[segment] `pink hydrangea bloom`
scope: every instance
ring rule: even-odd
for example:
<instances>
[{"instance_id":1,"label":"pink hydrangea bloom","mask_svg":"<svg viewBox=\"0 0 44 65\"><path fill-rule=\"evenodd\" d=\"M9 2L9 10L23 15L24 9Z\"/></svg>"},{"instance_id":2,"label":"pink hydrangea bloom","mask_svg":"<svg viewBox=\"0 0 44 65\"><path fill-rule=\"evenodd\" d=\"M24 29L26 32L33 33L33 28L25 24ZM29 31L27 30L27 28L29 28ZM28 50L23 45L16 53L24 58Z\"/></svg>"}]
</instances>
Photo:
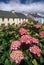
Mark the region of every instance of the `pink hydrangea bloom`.
<instances>
[{"instance_id":1,"label":"pink hydrangea bloom","mask_svg":"<svg viewBox=\"0 0 44 65\"><path fill-rule=\"evenodd\" d=\"M39 39L33 37L32 40L33 43L39 43Z\"/></svg>"},{"instance_id":2,"label":"pink hydrangea bloom","mask_svg":"<svg viewBox=\"0 0 44 65\"><path fill-rule=\"evenodd\" d=\"M13 41L10 47L11 50L18 50L16 49L20 48L21 42L17 40L18 41Z\"/></svg>"},{"instance_id":3,"label":"pink hydrangea bloom","mask_svg":"<svg viewBox=\"0 0 44 65\"><path fill-rule=\"evenodd\" d=\"M35 45L29 48L30 52L32 52L32 53L37 55L39 58L41 55L41 49L37 46Z\"/></svg>"},{"instance_id":4,"label":"pink hydrangea bloom","mask_svg":"<svg viewBox=\"0 0 44 65\"><path fill-rule=\"evenodd\" d=\"M38 34L42 37L44 37L44 31L42 31Z\"/></svg>"},{"instance_id":5,"label":"pink hydrangea bloom","mask_svg":"<svg viewBox=\"0 0 44 65\"><path fill-rule=\"evenodd\" d=\"M22 43L31 44L32 42L32 37L29 35L25 35L21 36L20 42L21 41Z\"/></svg>"},{"instance_id":6,"label":"pink hydrangea bloom","mask_svg":"<svg viewBox=\"0 0 44 65\"><path fill-rule=\"evenodd\" d=\"M24 59L24 55L22 51L18 50L16 51L12 51L11 55L10 53L10 58L17 63L20 63L22 59L23 60Z\"/></svg>"},{"instance_id":7,"label":"pink hydrangea bloom","mask_svg":"<svg viewBox=\"0 0 44 65\"><path fill-rule=\"evenodd\" d=\"M19 33L22 35L29 33L27 32L29 31L23 28L20 28Z\"/></svg>"},{"instance_id":8,"label":"pink hydrangea bloom","mask_svg":"<svg viewBox=\"0 0 44 65\"><path fill-rule=\"evenodd\" d=\"M41 25L39 24L35 24L34 27L37 28L41 28Z\"/></svg>"}]
</instances>

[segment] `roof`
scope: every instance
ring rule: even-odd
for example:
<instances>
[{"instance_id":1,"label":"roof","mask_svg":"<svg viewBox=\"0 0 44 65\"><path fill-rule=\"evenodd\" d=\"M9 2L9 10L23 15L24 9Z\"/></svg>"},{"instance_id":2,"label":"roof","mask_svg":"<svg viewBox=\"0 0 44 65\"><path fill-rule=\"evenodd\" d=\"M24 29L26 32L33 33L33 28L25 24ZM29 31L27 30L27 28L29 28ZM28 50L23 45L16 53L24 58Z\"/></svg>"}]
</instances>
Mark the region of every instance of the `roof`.
<instances>
[{"instance_id":1,"label":"roof","mask_svg":"<svg viewBox=\"0 0 44 65\"><path fill-rule=\"evenodd\" d=\"M0 11L0 18L24 18L22 19L27 18L23 13L14 12L14 13L11 11Z\"/></svg>"},{"instance_id":2,"label":"roof","mask_svg":"<svg viewBox=\"0 0 44 65\"><path fill-rule=\"evenodd\" d=\"M43 18L44 18L44 17L41 16L36 13L37 14L33 14L29 13L28 16L30 15L34 17Z\"/></svg>"}]
</instances>

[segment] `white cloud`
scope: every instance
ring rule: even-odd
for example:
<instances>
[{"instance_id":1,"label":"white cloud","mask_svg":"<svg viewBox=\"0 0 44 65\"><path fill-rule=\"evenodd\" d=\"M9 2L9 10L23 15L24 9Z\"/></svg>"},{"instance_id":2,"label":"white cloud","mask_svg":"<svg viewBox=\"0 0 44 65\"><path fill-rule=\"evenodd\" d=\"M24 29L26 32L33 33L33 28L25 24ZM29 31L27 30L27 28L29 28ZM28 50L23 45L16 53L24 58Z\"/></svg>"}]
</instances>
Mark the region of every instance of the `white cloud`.
<instances>
[{"instance_id":1,"label":"white cloud","mask_svg":"<svg viewBox=\"0 0 44 65\"><path fill-rule=\"evenodd\" d=\"M44 3L42 2L34 3L26 4L22 4L21 5L20 0L12 0L8 3L5 3L1 2L0 5L0 10L4 10L8 11L13 10L20 12L24 11L27 12L44 12ZM33 0L31 0L31 1L32 1Z\"/></svg>"}]
</instances>

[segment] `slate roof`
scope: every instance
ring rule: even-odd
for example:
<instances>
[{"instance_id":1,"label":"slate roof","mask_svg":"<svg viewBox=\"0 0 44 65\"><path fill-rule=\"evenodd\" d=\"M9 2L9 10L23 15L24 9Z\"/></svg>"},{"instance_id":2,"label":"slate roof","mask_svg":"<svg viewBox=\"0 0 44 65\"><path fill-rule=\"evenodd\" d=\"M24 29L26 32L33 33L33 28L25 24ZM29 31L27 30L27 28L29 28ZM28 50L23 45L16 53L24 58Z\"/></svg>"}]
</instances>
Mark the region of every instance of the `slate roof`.
<instances>
[{"instance_id":1,"label":"slate roof","mask_svg":"<svg viewBox=\"0 0 44 65\"><path fill-rule=\"evenodd\" d=\"M0 9L0 18L21 18L25 19L23 18L27 19L27 18L24 14L16 12L12 13L11 11L1 11Z\"/></svg>"},{"instance_id":2,"label":"slate roof","mask_svg":"<svg viewBox=\"0 0 44 65\"><path fill-rule=\"evenodd\" d=\"M41 16L36 13L37 14L33 14L29 13L28 16L30 15L34 17L43 18L44 18L44 17Z\"/></svg>"}]
</instances>

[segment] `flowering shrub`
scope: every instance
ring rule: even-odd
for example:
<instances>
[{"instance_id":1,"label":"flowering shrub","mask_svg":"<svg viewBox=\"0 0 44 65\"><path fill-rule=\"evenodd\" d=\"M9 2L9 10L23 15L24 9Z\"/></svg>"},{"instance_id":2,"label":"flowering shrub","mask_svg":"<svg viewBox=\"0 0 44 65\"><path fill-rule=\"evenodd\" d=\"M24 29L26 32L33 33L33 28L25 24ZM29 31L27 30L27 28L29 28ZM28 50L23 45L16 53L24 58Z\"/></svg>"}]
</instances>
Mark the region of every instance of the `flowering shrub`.
<instances>
[{"instance_id":1,"label":"flowering shrub","mask_svg":"<svg viewBox=\"0 0 44 65\"><path fill-rule=\"evenodd\" d=\"M29 22L19 27L14 28L13 25L9 25L8 27L0 27L0 31L1 29L0 34L0 65L30 65L28 64L33 65L40 65L44 64L44 30L41 30L44 28L42 28L44 25L41 24L41 25L38 23L31 22L30 24Z\"/></svg>"}]
</instances>

